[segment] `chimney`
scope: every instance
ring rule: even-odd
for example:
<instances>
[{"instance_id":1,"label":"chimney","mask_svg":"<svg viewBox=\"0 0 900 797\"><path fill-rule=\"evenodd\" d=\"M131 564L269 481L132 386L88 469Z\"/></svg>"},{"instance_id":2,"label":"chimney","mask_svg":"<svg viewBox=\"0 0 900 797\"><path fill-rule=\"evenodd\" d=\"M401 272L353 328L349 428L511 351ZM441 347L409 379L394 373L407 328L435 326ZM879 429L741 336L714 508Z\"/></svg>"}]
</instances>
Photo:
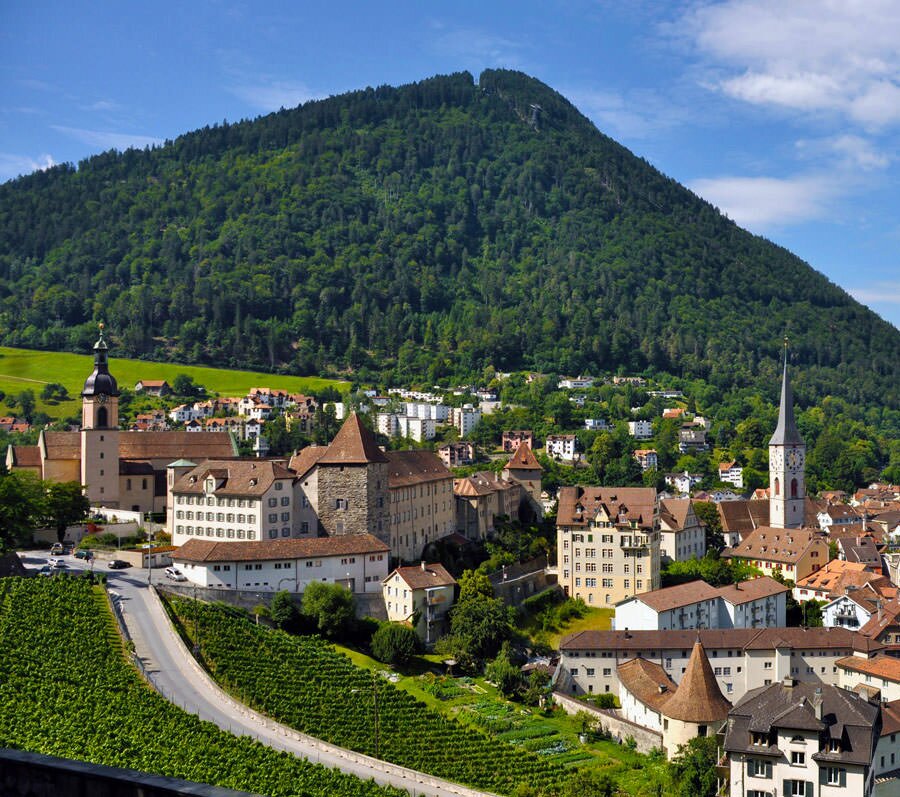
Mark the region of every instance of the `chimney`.
<instances>
[{"instance_id":1,"label":"chimney","mask_svg":"<svg viewBox=\"0 0 900 797\"><path fill-rule=\"evenodd\" d=\"M816 687L813 702L814 713L817 720L822 720L823 714L823 696L821 687Z\"/></svg>"},{"instance_id":2,"label":"chimney","mask_svg":"<svg viewBox=\"0 0 900 797\"><path fill-rule=\"evenodd\" d=\"M422 560L421 563L421 568L423 572L427 572L426 560Z\"/></svg>"},{"instance_id":3,"label":"chimney","mask_svg":"<svg viewBox=\"0 0 900 797\"><path fill-rule=\"evenodd\" d=\"M785 676L782 680L782 685L786 688L792 689L795 685L795 682L793 678L789 676Z\"/></svg>"}]
</instances>

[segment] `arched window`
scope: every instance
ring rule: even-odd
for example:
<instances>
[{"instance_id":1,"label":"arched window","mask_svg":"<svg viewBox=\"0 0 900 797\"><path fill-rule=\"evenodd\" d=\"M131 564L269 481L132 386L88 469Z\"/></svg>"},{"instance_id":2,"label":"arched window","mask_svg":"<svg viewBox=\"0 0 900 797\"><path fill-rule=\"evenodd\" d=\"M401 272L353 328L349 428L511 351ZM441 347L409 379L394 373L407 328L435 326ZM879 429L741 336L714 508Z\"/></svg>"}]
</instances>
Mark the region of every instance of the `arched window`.
<instances>
[{"instance_id":1,"label":"arched window","mask_svg":"<svg viewBox=\"0 0 900 797\"><path fill-rule=\"evenodd\" d=\"M780 493L780 481L776 476L774 483L774 495L779 497Z\"/></svg>"},{"instance_id":2,"label":"arched window","mask_svg":"<svg viewBox=\"0 0 900 797\"><path fill-rule=\"evenodd\" d=\"M798 498L798 483L796 478L792 478L790 486L790 490L791 498Z\"/></svg>"},{"instance_id":3,"label":"arched window","mask_svg":"<svg viewBox=\"0 0 900 797\"><path fill-rule=\"evenodd\" d=\"M99 407L97 414L97 428L105 428L108 424L108 410L104 407Z\"/></svg>"}]
</instances>

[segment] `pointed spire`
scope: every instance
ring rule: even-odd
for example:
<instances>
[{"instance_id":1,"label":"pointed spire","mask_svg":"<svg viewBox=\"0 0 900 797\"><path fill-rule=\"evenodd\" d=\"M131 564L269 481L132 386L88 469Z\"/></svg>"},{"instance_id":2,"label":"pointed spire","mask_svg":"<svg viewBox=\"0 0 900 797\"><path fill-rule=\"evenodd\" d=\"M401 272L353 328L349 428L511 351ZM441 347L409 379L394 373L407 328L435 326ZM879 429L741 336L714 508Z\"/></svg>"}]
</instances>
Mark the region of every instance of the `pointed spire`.
<instances>
[{"instance_id":1,"label":"pointed spire","mask_svg":"<svg viewBox=\"0 0 900 797\"><path fill-rule=\"evenodd\" d=\"M103 337L104 323L99 323L99 338L93 346L94 356L94 370L86 381L81 396L90 396L98 394L103 394L115 396L119 396L116 379L109 373L108 360L108 346Z\"/></svg>"},{"instance_id":2,"label":"pointed spire","mask_svg":"<svg viewBox=\"0 0 900 797\"><path fill-rule=\"evenodd\" d=\"M770 440L768 445L803 445L803 441L796 426L793 409L793 399L788 370L788 338L784 337L784 356L782 389L778 420L776 428Z\"/></svg>"},{"instance_id":3,"label":"pointed spire","mask_svg":"<svg viewBox=\"0 0 900 797\"><path fill-rule=\"evenodd\" d=\"M317 461L321 465L354 465L376 463L387 463L388 459L378 446L373 434L365 426L356 413L351 413L340 429L322 457Z\"/></svg>"}]
</instances>

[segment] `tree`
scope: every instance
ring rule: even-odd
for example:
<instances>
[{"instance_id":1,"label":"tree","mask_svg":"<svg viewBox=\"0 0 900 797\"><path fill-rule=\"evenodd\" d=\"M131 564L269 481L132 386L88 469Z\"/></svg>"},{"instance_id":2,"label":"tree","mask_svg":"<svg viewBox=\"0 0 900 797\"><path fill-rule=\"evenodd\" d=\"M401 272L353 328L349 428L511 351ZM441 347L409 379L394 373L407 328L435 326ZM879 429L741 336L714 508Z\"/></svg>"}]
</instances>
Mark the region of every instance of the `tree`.
<instances>
[{"instance_id":1,"label":"tree","mask_svg":"<svg viewBox=\"0 0 900 797\"><path fill-rule=\"evenodd\" d=\"M522 686L523 680L521 670L510 661L508 642L504 642L497 657L485 667L485 677L494 684L504 696L511 697L517 693Z\"/></svg>"},{"instance_id":2,"label":"tree","mask_svg":"<svg viewBox=\"0 0 900 797\"><path fill-rule=\"evenodd\" d=\"M322 582L312 582L305 587L302 599L302 613L308 617L322 634L330 638L334 638L349 630L355 618L355 601L352 592L338 584L329 584Z\"/></svg>"},{"instance_id":3,"label":"tree","mask_svg":"<svg viewBox=\"0 0 900 797\"><path fill-rule=\"evenodd\" d=\"M482 572L475 570L467 570L462 573L459 580L460 589L459 602L462 602L476 596L481 596L490 598L494 598L494 590L487 575Z\"/></svg>"},{"instance_id":4,"label":"tree","mask_svg":"<svg viewBox=\"0 0 900 797\"><path fill-rule=\"evenodd\" d=\"M184 373L178 373L173 380L172 389L174 394L181 397L190 398L197 397L206 393L205 388L201 385L196 384L193 377Z\"/></svg>"},{"instance_id":5,"label":"tree","mask_svg":"<svg viewBox=\"0 0 900 797\"><path fill-rule=\"evenodd\" d=\"M292 627L297 621L298 612L291 593L286 590L282 590L275 593L272 598L270 607L268 611L270 619L282 630L286 630ZM257 623L259 614L257 612Z\"/></svg>"},{"instance_id":6,"label":"tree","mask_svg":"<svg viewBox=\"0 0 900 797\"><path fill-rule=\"evenodd\" d=\"M599 772L594 769L583 769L573 773L565 783L561 792L561 797L613 797L617 792L617 787L615 782L609 774Z\"/></svg>"},{"instance_id":7,"label":"tree","mask_svg":"<svg viewBox=\"0 0 900 797\"><path fill-rule=\"evenodd\" d=\"M56 528L58 540L64 540L66 530L70 525L81 522L86 518L90 508L89 500L84 494L82 485L75 481L61 483L45 482L45 493L43 507L45 520Z\"/></svg>"},{"instance_id":8,"label":"tree","mask_svg":"<svg viewBox=\"0 0 900 797\"><path fill-rule=\"evenodd\" d=\"M27 389L16 395L16 403L22 416L28 421L31 422L34 412L36 404L34 391Z\"/></svg>"},{"instance_id":9,"label":"tree","mask_svg":"<svg viewBox=\"0 0 900 797\"><path fill-rule=\"evenodd\" d=\"M451 633L457 642L460 651L478 662L496 656L501 644L512 636L512 622L511 611L501 599L488 597L482 594L478 594L461 601L452 609L451 620Z\"/></svg>"},{"instance_id":10,"label":"tree","mask_svg":"<svg viewBox=\"0 0 900 797\"><path fill-rule=\"evenodd\" d=\"M385 622L380 624L378 629L372 637L371 644L372 655L378 660L391 665L407 663L419 650L419 639L414 629L406 625L389 622Z\"/></svg>"},{"instance_id":11,"label":"tree","mask_svg":"<svg viewBox=\"0 0 900 797\"><path fill-rule=\"evenodd\" d=\"M676 755L671 764L678 797L715 797L717 789L717 740L715 736L695 737L686 744L679 746Z\"/></svg>"},{"instance_id":12,"label":"tree","mask_svg":"<svg viewBox=\"0 0 900 797\"><path fill-rule=\"evenodd\" d=\"M45 497L43 484L37 476L28 472L15 472L0 475L0 553L23 543L30 538L32 529L45 514L44 505Z\"/></svg>"},{"instance_id":13,"label":"tree","mask_svg":"<svg viewBox=\"0 0 900 797\"><path fill-rule=\"evenodd\" d=\"M720 550L725 547L720 515L717 506L714 502L698 501L692 503L695 514L705 524L705 537L707 550L711 549Z\"/></svg>"}]
</instances>

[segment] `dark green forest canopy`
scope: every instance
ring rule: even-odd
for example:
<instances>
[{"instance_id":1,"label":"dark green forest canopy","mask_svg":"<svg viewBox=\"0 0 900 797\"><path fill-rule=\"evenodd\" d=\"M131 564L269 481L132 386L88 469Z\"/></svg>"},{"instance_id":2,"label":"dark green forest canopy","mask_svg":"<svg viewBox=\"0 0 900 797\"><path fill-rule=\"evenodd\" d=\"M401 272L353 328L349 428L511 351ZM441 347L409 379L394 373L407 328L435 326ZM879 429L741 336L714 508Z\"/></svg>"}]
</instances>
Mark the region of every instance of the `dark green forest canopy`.
<instances>
[{"instance_id":1,"label":"dark green forest canopy","mask_svg":"<svg viewBox=\"0 0 900 797\"><path fill-rule=\"evenodd\" d=\"M108 323L118 355L302 373L347 372L397 383L471 377L490 364L499 370L532 369L555 373L646 372L705 382L710 400L750 388L776 399L782 336L788 333L798 367L793 387L802 406L832 395L868 408L900 409L900 333L785 249L742 230L705 202L604 135L558 93L521 73L490 70L476 81L466 72L396 88L366 89L246 121L204 128L150 150L104 153L74 166L60 166L0 185L0 343L16 346L87 352L100 319Z\"/></svg>"}]
</instances>

